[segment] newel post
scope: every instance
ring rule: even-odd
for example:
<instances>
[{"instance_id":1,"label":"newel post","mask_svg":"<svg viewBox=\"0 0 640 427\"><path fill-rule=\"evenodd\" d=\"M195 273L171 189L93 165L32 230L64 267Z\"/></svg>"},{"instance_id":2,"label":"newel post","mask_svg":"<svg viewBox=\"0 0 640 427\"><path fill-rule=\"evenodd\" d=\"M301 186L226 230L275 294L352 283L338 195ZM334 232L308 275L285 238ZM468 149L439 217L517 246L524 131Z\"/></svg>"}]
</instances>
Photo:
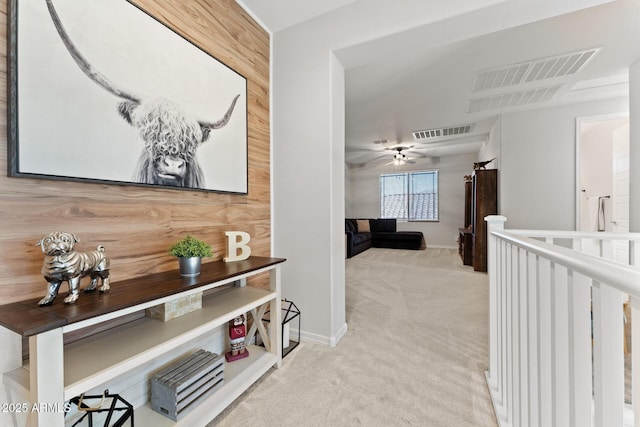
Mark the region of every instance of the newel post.
<instances>
[{"instance_id":1,"label":"newel post","mask_svg":"<svg viewBox=\"0 0 640 427\"><path fill-rule=\"evenodd\" d=\"M495 390L498 388L498 377L499 369L498 358L500 354L498 346L498 336L499 332L498 323L498 317L500 308L500 301L498 301L498 274L499 270L498 247L498 240L493 234L494 231L502 231L507 218L499 215L491 215L484 217L488 227L487 232L488 243L487 254L487 260L489 283L489 367L488 381L490 386Z\"/></svg>"}]
</instances>

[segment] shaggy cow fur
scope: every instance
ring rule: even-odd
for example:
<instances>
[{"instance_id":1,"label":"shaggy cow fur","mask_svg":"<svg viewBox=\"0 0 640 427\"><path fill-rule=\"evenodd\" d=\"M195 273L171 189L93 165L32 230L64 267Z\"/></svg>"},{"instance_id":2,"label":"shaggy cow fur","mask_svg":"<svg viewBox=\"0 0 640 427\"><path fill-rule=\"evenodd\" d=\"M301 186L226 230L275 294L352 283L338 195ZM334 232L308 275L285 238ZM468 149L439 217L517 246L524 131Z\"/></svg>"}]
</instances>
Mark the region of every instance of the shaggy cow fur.
<instances>
[{"instance_id":1,"label":"shaggy cow fur","mask_svg":"<svg viewBox=\"0 0 640 427\"><path fill-rule=\"evenodd\" d=\"M119 107L119 112L126 121L139 130L139 135L144 142L144 149L140 156L134 178L137 182L181 187L200 188L204 187L204 178L196 157L196 152L199 145L208 139L212 126L200 122L184 113L177 104L170 100L163 98L159 98L148 102L138 103L130 101L120 102ZM232 102L225 117L230 116L238 97L237 95Z\"/></svg>"},{"instance_id":2,"label":"shaggy cow fur","mask_svg":"<svg viewBox=\"0 0 640 427\"><path fill-rule=\"evenodd\" d=\"M229 121L239 95L235 96L223 118L215 122L199 121L185 113L177 104L167 99L143 100L139 97L116 87L110 80L94 69L79 51L70 39L59 18L51 0L46 0L48 9L57 31L69 53L82 71L93 81L101 87L123 100L118 106L119 113L130 124L139 130L139 134L145 145L138 162L133 178L136 182L181 187L204 188L204 177L196 158L196 151L199 145L208 139L211 130L222 128Z\"/></svg>"}]
</instances>

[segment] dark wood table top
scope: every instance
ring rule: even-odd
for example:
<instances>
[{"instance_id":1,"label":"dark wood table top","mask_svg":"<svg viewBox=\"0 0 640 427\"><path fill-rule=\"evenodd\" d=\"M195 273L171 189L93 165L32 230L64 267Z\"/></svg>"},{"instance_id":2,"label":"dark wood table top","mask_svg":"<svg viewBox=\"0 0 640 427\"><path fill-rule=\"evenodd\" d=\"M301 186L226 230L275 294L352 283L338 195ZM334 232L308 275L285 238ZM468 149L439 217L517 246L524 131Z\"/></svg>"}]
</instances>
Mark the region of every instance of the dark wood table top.
<instances>
[{"instance_id":1,"label":"dark wood table top","mask_svg":"<svg viewBox=\"0 0 640 427\"><path fill-rule=\"evenodd\" d=\"M0 305L0 324L24 337L34 335L105 314L183 292L188 290L235 277L284 262L284 258L258 257L252 256L245 260L226 263L222 261L202 263L201 274L195 277L181 277L178 270L168 271L111 283L111 288L109 292L82 293L75 304L64 304L65 292L61 292L51 306L38 307L39 298Z\"/></svg>"}]
</instances>

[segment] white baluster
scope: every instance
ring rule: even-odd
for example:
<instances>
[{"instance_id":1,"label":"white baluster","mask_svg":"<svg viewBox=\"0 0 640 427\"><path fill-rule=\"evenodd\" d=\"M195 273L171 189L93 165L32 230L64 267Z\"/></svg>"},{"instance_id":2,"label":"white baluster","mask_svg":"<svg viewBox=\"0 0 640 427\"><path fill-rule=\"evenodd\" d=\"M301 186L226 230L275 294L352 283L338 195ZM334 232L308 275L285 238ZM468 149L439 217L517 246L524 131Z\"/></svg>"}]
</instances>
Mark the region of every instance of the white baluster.
<instances>
[{"instance_id":1,"label":"white baluster","mask_svg":"<svg viewBox=\"0 0 640 427\"><path fill-rule=\"evenodd\" d=\"M529 350L529 373L528 377L529 391L529 426L540 426L539 415L540 411L539 390L540 386L539 361L539 274L539 257L532 253L528 253L527 257L528 261L528 306L529 318L528 322L529 328L528 336Z\"/></svg>"},{"instance_id":2,"label":"white baluster","mask_svg":"<svg viewBox=\"0 0 640 427\"><path fill-rule=\"evenodd\" d=\"M631 308L631 318L632 326L631 334L632 342L631 346L632 360L632 406L634 414L634 423L635 427L640 427L640 298L631 296L630 300Z\"/></svg>"},{"instance_id":3,"label":"white baluster","mask_svg":"<svg viewBox=\"0 0 640 427\"><path fill-rule=\"evenodd\" d=\"M568 288L571 277L568 273L567 269L552 262L552 289L551 293L552 317L552 365L554 421L556 426L570 426L570 403L569 395L570 390L569 381L569 349Z\"/></svg>"},{"instance_id":4,"label":"white baluster","mask_svg":"<svg viewBox=\"0 0 640 427\"><path fill-rule=\"evenodd\" d=\"M504 291L503 295L504 307L504 341L503 358L504 362L503 367L503 406L506 411L506 420L508 425L512 425L513 415L512 409L513 397L512 389L513 385L513 368L512 364L513 358L513 351L512 330L513 326L512 317L512 281L511 272L512 268L511 263L511 244L505 243L504 250Z\"/></svg>"},{"instance_id":5,"label":"white baluster","mask_svg":"<svg viewBox=\"0 0 640 427\"><path fill-rule=\"evenodd\" d=\"M578 238L574 238L573 240L572 238L572 249L577 250L575 251L581 252L582 250L582 239Z\"/></svg>"},{"instance_id":6,"label":"white baluster","mask_svg":"<svg viewBox=\"0 0 640 427\"><path fill-rule=\"evenodd\" d=\"M553 411L552 400L553 392L552 341L551 304L552 289L551 288L551 264L547 259L539 258L539 299L538 326L539 348L538 352L539 364L540 413L539 418L539 426L553 426Z\"/></svg>"},{"instance_id":7,"label":"white baluster","mask_svg":"<svg viewBox=\"0 0 640 427\"><path fill-rule=\"evenodd\" d=\"M509 320L510 331L509 336L510 348L509 362L510 366L509 375L510 379L509 384L509 394L508 419L513 427L519 427L519 390L520 386L519 377L520 376L519 365L519 288L517 279L519 275L518 270L518 248L514 245L510 245L508 256L508 262L509 270L508 274L509 288L509 308L510 313Z\"/></svg>"},{"instance_id":8,"label":"white baluster","mask_svg":"<svg viewBox=\"0 0 640 427\"><path fill-rule=\"evenodd\" d=\"M629 242L630 258L630 265L637 269L640 269L640 242L637 240L630 240Z\"/></svg>"},{"instance_id":9,"label":"white baluster","mask_svg":"<svg viewBox=\"0 0 640 427\"><path fill-rule=\"evenodd\" d=\"M623 324L623 294L619 291L594 280L592 289L593 301L594 369L594 425L598 427L623 426L624 394Z\"/></svg>"},{"instance_id":10,"label":"white baluster","mask_svg":"<svg viewBox=\"0 0 640 427\"><path fill-rule=\"evenodd\" d=\"M525 426L529 426L529 410L528 403L530 400L528 392L529 390L529 382L528 373L529 359L528 324L528 308L528 291L527 252L523 249L518 249L518 278L517 278L519 298L519 329L518 333L519 349L519 359L518 368L520 373L519 378L520 383L519 390L519 399L517 404L519 408L519 417L516 425Z\"/></svg>"},{"instance_id":11,"label":"white baluster","mask_svg":"<svg viewBox=\"0 0 640 427\"><path fill-rule=\"evenodd\" d=\"M500 269L498 273L499 279L499 283L498 294L500 310L498 312L498 349L499 353L498 360L498 393L500 400L499 414L503 419L507 420L507 369L508 363L507 354L508 342L507 337L507 309L508 305L507 294L508 283L506 271L507 267L506 254L507 243L501 240L499 249L500 263Z\"/></svg>"},{"instance_id":12,"label":"white baluster","mask_svg":"<svg viewBox=\"0 0 640 427\"><path fill-rule=\"evenodd\" d=\"M614 248L614 242L611 240L607 240L601 239L603 240L600 240L602 248L602 257L606 259L614 260L615 259Z\"/></svg>"},{"instance_id":13,"label":"white baluster","mask_svg":"<svg viewBox=\"0 0 640 427\"><path fill-rule=\"evenodd\" d=\"M591 426L592 420L592 372L593 367L592 363L591 296L590 281L584 276L573 272L573 279L569 286L569 319L571 323L570 334L570 361L572 392L572 420L575 427Z\"/></svg>"}]
</instances>

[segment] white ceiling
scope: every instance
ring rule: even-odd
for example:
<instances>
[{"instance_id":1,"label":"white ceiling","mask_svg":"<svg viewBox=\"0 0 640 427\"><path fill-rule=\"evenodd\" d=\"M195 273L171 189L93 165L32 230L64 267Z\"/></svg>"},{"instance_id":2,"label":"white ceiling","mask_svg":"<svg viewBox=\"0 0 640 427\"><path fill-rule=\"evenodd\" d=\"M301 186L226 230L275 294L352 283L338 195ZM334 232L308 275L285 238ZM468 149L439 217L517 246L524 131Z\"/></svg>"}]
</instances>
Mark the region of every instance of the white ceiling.
<instances>
[{"instance_id":1,"label":"white ceiling","mask_svg":"<svg viewBox=\"0 0 640 427\"><path fill-rule=\"evenodd\" d=\"M276 32L321 15L344 6L357 0L319 0L315 1L303 0L241 0L240 3L244 3L251 12L262 21L272 33Z\"/></svg>"},{"instance_id":2,"label":"white ceiling","mask_svg":"<svg viewBox=\"0 0 640 427\"><path fill-rule=\"evenodd\" d=\"M385 146L414 145L407 155L441 156L477 152L499 115L507 112L624 95L628 93L627 67L640 58L640 2L636 0L619 0L560 15L567 8L602 3L608 0L561 1L527 0L484 1L482 9L472 10L464 0L437 0L416 2L406 0L392 4L409 15L428 4L438 16L450 16L424 25L407 20L407 28L381 28L381 37L335 51L346 71L346 160L350 165L389 160L393 153L372 141L384 139L391 141ZM593 48L599 49L579 72L561 77L473 92L474 80L479 71L567 54ZM339 14L341 8L353 3L361 7L380 8L380 0L332 0L315 1L283 0L243 0L244 4L274 33L322 14ZM551 100L519 106L494 108L469 114L471 100L553 85L557 89ZM423 143L413 140L412 131L462 125L473 124L471 133L464 136L429 139L435 143ZM459 5L460 13L452 13L451 5ZM448 9L436 9L444 4Z\"/></svg>"}]
</instances>

